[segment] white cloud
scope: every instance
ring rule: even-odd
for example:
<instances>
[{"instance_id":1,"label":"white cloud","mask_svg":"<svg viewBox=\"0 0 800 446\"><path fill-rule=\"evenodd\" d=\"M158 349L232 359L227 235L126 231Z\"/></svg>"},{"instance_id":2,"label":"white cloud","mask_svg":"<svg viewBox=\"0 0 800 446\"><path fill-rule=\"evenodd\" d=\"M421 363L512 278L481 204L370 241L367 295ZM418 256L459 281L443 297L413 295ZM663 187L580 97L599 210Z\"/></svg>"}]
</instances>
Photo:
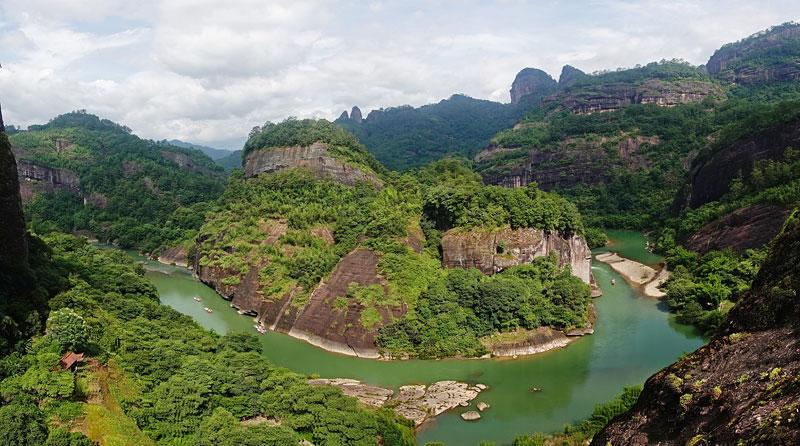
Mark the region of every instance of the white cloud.
<instances>
[{"instance_id":1,"label":"white cloud","mask_svg":"<svg viewBox=\"0 0 800 446\"><path fill-rule=\"evenodd\" d=\"M763 2L615 0L546 3L515 0L488 2L475 0L428 2L423 0L358 2L354 0L228 0L171 0L167 2L108 0L2 0L0 6L0 95L8 123L26 125L43 122L59 113L82 108L128 125L143 137L184 139L196 142L241 141L253 125L294 115L333 118L356 103L366 112L381 107L434 102L457 93L507 102L509 85L521 67L539 67L556 77L565 63L589 72L680 56L696 64L704 63L716 47L772 25L800 18L800 3L781 0Z\"/></svg>"}]
</instances>

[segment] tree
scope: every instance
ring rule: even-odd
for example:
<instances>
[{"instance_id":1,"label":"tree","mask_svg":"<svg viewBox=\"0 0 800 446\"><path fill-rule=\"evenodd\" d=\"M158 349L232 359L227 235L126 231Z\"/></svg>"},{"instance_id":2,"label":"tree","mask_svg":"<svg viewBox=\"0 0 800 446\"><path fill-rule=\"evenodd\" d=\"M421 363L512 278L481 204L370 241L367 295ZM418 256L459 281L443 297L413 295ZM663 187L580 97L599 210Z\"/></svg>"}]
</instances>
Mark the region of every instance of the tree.
<instances>
[{"instance_id":1,"label":"tree","mask_svg":"<svg viewBox=\"0 0 800 446\"><path fill-rule=\"evenodd\" d=\"M39 446L46 443L48 431L44 414L31 399L25 398L17 398L9 404L0 408L0 444L8 446Z\"/></svg>"},{"instance_id":2,"label":"tree","mask_svg":"<svg viewBox=\"0 0 800 446\"><path fill-rule=\"evenodd\" d=\"M88 340L88 327L83 317L73 310L69 308L62 308L51 313L47 322L47 335L56 341L65 350L73 350L80 349L85 346Z\"/></svg>"}]
</instances>

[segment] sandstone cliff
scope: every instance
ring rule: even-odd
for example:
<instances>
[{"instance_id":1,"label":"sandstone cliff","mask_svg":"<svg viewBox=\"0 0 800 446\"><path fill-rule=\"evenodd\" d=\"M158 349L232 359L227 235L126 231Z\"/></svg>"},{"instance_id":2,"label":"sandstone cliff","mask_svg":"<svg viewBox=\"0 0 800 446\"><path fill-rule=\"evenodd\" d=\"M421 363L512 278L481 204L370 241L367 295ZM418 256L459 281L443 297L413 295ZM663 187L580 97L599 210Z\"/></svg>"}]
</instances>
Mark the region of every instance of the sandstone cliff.
<instances>
[{"instance_id":1,"label":"sandstone cliff","mask_svg":"<svg viewBox=\"0 0 800 446\"><path fill-rule=\"evenodd\" d=\"M614 111L626 106L634 104L652 104L668 107L683 104L701 102L707 97L716 98L724 97L721 88L712 82L690 79L667 81L656 79L648 79L641 83L623 83L619 82L599 83L570 87L544 99L544 103L554 103L571 111L578 114L587 114Z\"/></svg>"},{"instance_id":2,"label":"sandstone cliff","mask_svg":"<svg viewBox=\"0 0 800 446\"><path fill-rule=\"evenodd\" d=\"M566 65L562 67L562 70L558 80L558 87L563 89L571 86L577 82L586 78L587 76L584 72L570 65Z\"/></svg>"},{"instance_id":3,"label":"sandstone cliff","mask_svg":"<svg viewBox=\"0 0 800 446\"><path fill-rule=\"evenodd\" d=\"M529 149L528 154L515 164L502 168L485 170L482 175L485 183L500 185L507 187L522 187L535 181L541 190L571 187L578 184L595 185L603 183L609 173L609 166L619 166L634 170L647 167L649 163L647 156L643 152L646 147L659 145L659 137L621 133L615 136L568 138L560 142L556 148L546 147ZM492 158L515 149L490 146L475 157L476 162L491 162Z\"/></svg>"},{"instance_id":4,"label":"sandstone cliff","mask_svg":"<svg viewBox=\"0 0 800 446\"><path fill-rule=\"evenodd\" d=\"M36 193L48 193L56 191L64 191L81 195L80 182L77 174L69 169L48 167L29 160L20 159L17 164L17 169L20 187L20 192L23 203L30 201Z\"/></svg>"},{"instance_id":5,"label":"sandstone cliff","mask_svg":"<svg viewBox=\"0 0 800 446\"><path fill-rule=\"evenodd\" d=\"M794 119L741 138L724 147L719 147L714 153L709 156L695 160L688 177L688 182L679 195L674 206L678 209L685 205L692 208L696 208L706 203L720 199L724 194L728 192L731 181L741 175L745 179L750 177L755 161L781 159L788 147L800 147L800 119Z\"/></svg>"},{"instance_id":6,"label":"sandstone cliff","mask_svg":"<svg viewBox=\"0 0 800 446\"><path fill-rule=\"evenodd\" d=\"M708 72L712 75L730 82L741 84L759 84L768 82L791 81L800 79L800 24L784 24L756 34L738 42L726 45L716 51L711 57L706 65Z\"/></svg>"},{"instance_id":7,"label":"sandstone cliff","mask_svg":"<svg viewBox=\"0 0 800 446\"><path fill-rule=\"evenodd\" d=\"M685 247L702 254L712 250L723 250L729 248L736 252L741 253L747 249L761 247L767 244L780 230L790 211L780 206L768 204L756 204L736 210L705 225L699 230L690 236L685 243Z\"/></svg>"},{"instance_id":8,"label":"sandstone cliff","mask_svg":"<svg viewBox=\"0 0 800 446\"><path fill-rule=\"evenodd\" d=\"M253 177L263 173L267 173L299 167L305 168L320 177L327 177L344 184L351 185L361 181L369 182L377 186L382 186L382 181L374 174L345 163L336 158L329 150L328 144L318 142L305 147L285 147L254 150L247 154L244 161L245 177Z\"/></svg>"},{"instance_id":9,"label":"sandstone cliff","mask_svg":"<svg viewBox=\"0 0 800 446\"><path fill-rule=\"evenodd\" d=\"M591 253L583 237L575 236L565 239L556 234L548 234L541 230L532 228L485 230L480 229L470 230L457 228L444 233L442 241L443 266L450 268L467 268L474 267L486 274L493 274L511 266L531 262L534 258L556 253L561 267L570 266L573 275L590 284L591 272Z\"/></svg>"},{"instance_id":10,"label":"sandstone cliff","mask_svg":"<svg viewBox=\"0 0 800 446\"><path fill-rule=\"evenodd\" d=\"M3 275L8 274L10 278L17 271L27 268L28 250L26 236L25 221L23 216L16 162L2 122L2 114L0 110L0 215L2 215L2 224L0 224L0 269Z\"/></svg>"},{"instance_id":11,"label":"sandstone cliff","mask_svg":"<svg viewBox=\"0 0 800 446\"><path fill-rule=\"evenodd\" d=\"M723 333L695 352L649 378L637 402L632 409L611 421L592 441L592 445L620 444L635 445L734 444L795 445L800 443L800 297L800 275L796 266L800 261L800 220L796 217L789 219L783 233L771 244L771 251L749 291L731 312Z\"/></svg>"},{"instance_id":12,"label":"sandstone cliff","mask_svg":"<svg viewBox=\"0 0 800 446\"><path fill-rule=\"evenodd\" d=\"M549 75L540 69L530 68L525 68L517 74L512 84L510 91L511 102L517 104L525 97L535 95L540 97L552 93L558 86L557 82Z\"/></svg>"}]
</instances>

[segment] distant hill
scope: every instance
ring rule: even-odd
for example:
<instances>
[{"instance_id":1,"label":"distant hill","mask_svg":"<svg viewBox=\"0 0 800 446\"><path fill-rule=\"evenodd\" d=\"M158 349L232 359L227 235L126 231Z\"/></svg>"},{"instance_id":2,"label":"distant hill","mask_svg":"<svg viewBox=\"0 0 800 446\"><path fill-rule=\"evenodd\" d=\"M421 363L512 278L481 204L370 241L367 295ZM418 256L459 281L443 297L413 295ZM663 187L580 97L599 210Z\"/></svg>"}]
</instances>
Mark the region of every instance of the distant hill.
<instances>
[{"instance_id":1,"label":"distant hill","mask_svg":"<svg viewBox=\"0 0 800 446\"><path fill-rule=\"evenodd\" d=\"M242 150L235 150L237 151L228 152L228 154L221 158L215 159L214 162L228 171L238 168L242 167Z\"/></svg>"},{"instance_id":2,"label":"distant hill","mask_svg":"<svg viewBox=\"0 0 800 446\"><path fill-rule=\"evenodd\" d=\"M207 146L195 144L175 139L173 139L166 142L170 144L179 147L198 150L202 152L208 156L213 160L218 160L227 157L233 153L232 151L223 149L219 149Z\"/></svg>"},{"instance_id":3,"label":"distant hill","mask_svg":"<svg viewBox=\"0 0 800 446\"><path fill-rule=\"evenodd\" d=\"M462 95L453 95L448 99L421 107L403 106L374 110L362 119L359 108L354 107L354 116L350 116L345 112L334 122L355 134L377 159L390 169L401 170L422 166L432 161L454 154L470 157L487 144L493 135L502 130L510 127L519 119L526 108L521 104L506 104L485 100L481 100Z\"/></svg>"}]
</instances>

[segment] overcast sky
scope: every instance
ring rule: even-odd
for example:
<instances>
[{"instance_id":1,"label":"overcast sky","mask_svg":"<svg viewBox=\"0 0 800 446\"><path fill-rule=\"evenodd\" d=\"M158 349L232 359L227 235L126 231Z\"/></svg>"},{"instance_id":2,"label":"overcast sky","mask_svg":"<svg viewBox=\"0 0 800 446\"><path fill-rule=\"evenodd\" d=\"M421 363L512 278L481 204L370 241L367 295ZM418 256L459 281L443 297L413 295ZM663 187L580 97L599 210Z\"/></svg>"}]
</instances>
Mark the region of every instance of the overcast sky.
<instances>
[{"instance_id":1,"label":"overcast sky","mask_svg":"<svg viewBox=\"0 0 800 446\"><path fill-rule=\"evenodd\" d=\"M365 113L372 109L405 104L420 105L440 100L456 93L508 103L508 88L517 72L524 67L539 67L556 77L565 63L587 71L627 67L665 58L680 58L702 65L717 47L778 23L800 20L800 1L670 1L654 0L632 1L454 1L176 0L0 0L0 97L6 123L27 126L81 108L131 127L137 135L152 139L175 138L227 148L239 148L250 128L267 120L278 121L287 116L335 118L343 110L358 104Z\"/></svg>"}]
</instances>

